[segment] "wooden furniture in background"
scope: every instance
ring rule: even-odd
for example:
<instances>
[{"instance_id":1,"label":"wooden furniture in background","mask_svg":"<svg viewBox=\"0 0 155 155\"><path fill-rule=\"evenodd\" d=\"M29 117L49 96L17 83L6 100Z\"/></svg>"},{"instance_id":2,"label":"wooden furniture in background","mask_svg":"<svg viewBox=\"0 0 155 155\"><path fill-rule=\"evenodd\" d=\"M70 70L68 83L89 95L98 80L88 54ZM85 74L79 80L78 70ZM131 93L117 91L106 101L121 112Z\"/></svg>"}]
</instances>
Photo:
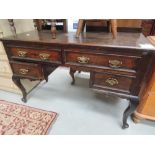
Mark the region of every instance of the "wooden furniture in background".
<instances>
[{"instance_id":1,"label":"wooden furniture in background","mask_svg":"<svg viewBox=\"0 0 155 155\"><path fill-rule=\"evenodd\" d=\"M16 35L16 30L13 19L8 19L8 21L10 25L11 30L13 35Z\"/></svg>"},{"instance_id":2,"label":"wooden furniture in background","mask_svg":"<svg viewBox=\"0 0 155 155\"><path fill-rule=\"evenodd\" d=\"M153 19L142 20L140 19L117 19L117 31L120 32L141 32L146 36L155 35L155 20ZM89 21L86 21L86 32L97 31L107 31L107 23L102 21L93 22Z\"/></svg>"},{"instance_id":3,"label":"wooden furniture in background","mask_svg":"<svg viewBox=\"0 0 155 155\"><path fill-rule=\"evenodd\" d=\"M111 19L109 20L105 20L108 24L108 28L110 32L112 32L114 40L117 36L117 20L115 19ZM78 25L77 29L76 34L77 39L79 37L81 32L83 31L87 21L90 21L95 22L99 21L99 20L94 19L94 20L79 19L78 24ZM101 21L102 21L101 19L100 22Z\"/></svg>"},{"instance_id":4,"label":"wooden furniture in background","mask_svg":"<svg viewBox=\"0 0 155 155\"><path fill-rule=\"evenodd\" d=\"M123 124L122 128L128 128L127 119L135 110L143 93L143 90L148 79L153 65L152 66L155 50L155 49L144 48L140 45L145 44L149 44L148 40L141 34L137 33L119 33L114 41L110 35L106 33L87 33L87 35L82 35L80 43L78 37L76 40L74 32L67 35L63 33L56 34L58 35L57 40L52 40L50 33L32 31L1 39L3 43L9 59L9 61L13 71L13 75L12 78L15 84L19 87L23 94L22 100L26 103L27 97L27 93L24 86L21 82L21 79L40 80L40 81L44 80L48 81L48 77L57 67L62 66L70 67L70 74L72 78L72 84L75 84L75 79L74 74L77 70L90 72L90 87L95 90L100 91L104 94L108 95L117 96L129 100L129 104L123 115ZM90 38L94 38L92 42ZM29 36L26 34L29 33Z\"/></svg>"},{"instance_id":5,"label":"wooden furniture in background","mask_svg":"<svg viewBox=\"0 0 155 155\"><path fill-rule=\"evenodd\" d=\"M140 28L141 26L142 20L138 19L117 19L118 28L119 26L120 28L122 27L126 28L124 27L129 28Z\"/></svg>"},{"instance_id":6,"label":"wooden furniture in background","mask_svg":"<svg viewBox=\"0 0 155 155\"><path fill-rule=\"evenodd\" d=\"M155 20L154 19L150 20L151 19L147 20L142 20L142 33L146 36L151 36L155 35Z\"/></svg>"},{"instance_id":7,"label":"wooden furniture in background","mask_svg":"<svg viewBox=\"0 0 155 155\"><path fill-rule=\"evenodd\" d=\"M61 31L66 33L67 31L67 20L65 19L34 19L33 22L34 20L34 25L38 31L47 30L51 30L52 38L55 39L56 39L56 33L57 31ZM58 25L61 23L62 23L62 25Z\"/></svg>"},{"instance_id":8,"label":"wooden furniture in background","mask_svg":"<svg viewBox=\"0 0 155 155\"><path fill-rule=\"evenodd\" d=\"M136 19L117 19L117 32L141 32L141 26L142 20ZM90 32L94 31L99 32L109 31L108 27L109 25L106 21L102 20L97 20L99 21L93 22L88 20L87 22L86 20L86 32Z\"/></svg>"},{"instance_id":9,"label":"wooden furniture in background","mask_svg":"<svg viewBox=\"0 0 155 155\"><path fill-rule=\"evenodd\" d=\"M53 21L55 21L55 26L57 30L57 31L61 31L66 33L67 31L67 19L34 19L33 21L34 21L35 26L38 31L46 30L50 30L51 28L51 21L55 20Z\"/></svg>"},{"instance_id":10,"label":"wooden furniture in background","mask_svg":"<svg viewBox=\"0 0 155 155\"><path fill-rule=\"evenodd\" d=\"M141 122L139 121L145 119L154 120L155 122L155 65L153 66L152 77L151 75L149 82L148 80L147 86L146 86L144 95L141 100L139 105L138 105L137 109L132 118L134 119L132 120L136 123ZM149 36L148 38L153 45L155 46L155 36Z\"/></svg>"}]
</instances>

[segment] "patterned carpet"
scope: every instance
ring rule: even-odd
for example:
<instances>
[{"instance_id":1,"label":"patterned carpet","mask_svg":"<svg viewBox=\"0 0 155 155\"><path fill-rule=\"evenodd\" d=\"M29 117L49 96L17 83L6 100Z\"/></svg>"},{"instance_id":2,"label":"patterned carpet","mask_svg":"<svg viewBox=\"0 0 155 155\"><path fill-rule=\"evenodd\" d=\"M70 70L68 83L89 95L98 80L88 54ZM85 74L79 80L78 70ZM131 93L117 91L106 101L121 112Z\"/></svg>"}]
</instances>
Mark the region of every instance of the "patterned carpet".
<instances>
[{"instance_id":1,"label":"patterned carpet","mask_svg":"<svg viewBox=\"0 0 155 155\"><path fill-rule=\"evenodd\" d=\"M55 112L51 112L38 109L26 106L8 102L0 100L0 135L43 135L47 134L49 128L56 117L57 114Z\"/></svg>"}]
</instances>

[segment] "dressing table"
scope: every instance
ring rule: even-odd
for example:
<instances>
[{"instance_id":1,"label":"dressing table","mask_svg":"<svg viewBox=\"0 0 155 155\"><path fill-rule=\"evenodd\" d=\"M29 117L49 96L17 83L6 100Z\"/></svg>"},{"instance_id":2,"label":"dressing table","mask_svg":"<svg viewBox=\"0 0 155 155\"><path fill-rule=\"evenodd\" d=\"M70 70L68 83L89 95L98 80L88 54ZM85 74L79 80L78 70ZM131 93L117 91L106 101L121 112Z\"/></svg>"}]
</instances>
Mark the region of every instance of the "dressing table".
<instances>
[{"instance_id":1,"label":"dressing table","mask_svg":"<svg viewBox=\"0 0 155 155\"><path fill-rule=\"evenodd\" d=\"M44 80L48 81L48 77L57 67L62 66L70 67L70 74L72 78L72 84L75 83L74 73L77 71L81 71L90 72L90 80L89 85L92 89L101 91L104 94L121 97L129 100L129 105L123 115L123 124L122 128L128 128L127 119L135 110L144 92L145 87L153 70L155 59L155 49L141 33L118 33L116 39L113 39L112 34L108 33L82 33L77 39L74 33L58 33L56 39L52 39L51 34L48 32L31 31L26 33L16 35L1 39L4 45L13 73L12 79L17 86L19 87L23 94L22 102L26 102L26 98L27 94L24 87L20 81L21 79L40 80L40 81Z\"/></svg>"}]
</instances>

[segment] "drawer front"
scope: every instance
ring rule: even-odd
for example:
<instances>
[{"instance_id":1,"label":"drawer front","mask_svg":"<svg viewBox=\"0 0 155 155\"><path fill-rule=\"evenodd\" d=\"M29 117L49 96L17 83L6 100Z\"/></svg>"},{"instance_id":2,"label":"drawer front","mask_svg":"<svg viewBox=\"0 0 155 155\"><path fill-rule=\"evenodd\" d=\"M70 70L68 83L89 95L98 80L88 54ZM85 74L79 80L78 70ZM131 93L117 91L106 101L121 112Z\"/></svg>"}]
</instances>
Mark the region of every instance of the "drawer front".
<instances>
[{"instance_id":1,"label":"drawer front","mask_svg":"<svg viewBox=\"0 0 155 155\"><path fill-rule=\"evenodd\" d=\"M119 75L115 75L107 73L100 73L94 72L92 73L91 74L91 87L105 89L107 89L115 91L115 90L118 91L128 93L130 93L133 81L135 77L130 77Z\"/></svg>"},{"instance_id":2,"label":"drawer front","mask_svg":"<svg viewBox=\"0 0 155 155\"><path fill-rule=\"evenodd\" d=\"M130 56L123 56L125 55L119 56L99 54L84 53L72 52L66 52L66 62L67 64L71 64L75 63L79 65L90 66L90 65L93 66L105 67L109 67L113 69L119 69L117 68L127 69L131 69L135 70L138 62L139 58Z\"/></svg>"},{"instance_id":3,"label":"drawer front","mask_svg":"<svg viewBox=\"0 0 155 155\"><path fill-rule=\"evenodd\" d=\"M29 58L43 61L50 61L56 63L61 63L61 51L59 50L47 50L49 51L45 50L32 49L20 48L12 48L10 49L12 56L12 58L20 58L25 59Z\"/></svg>"},{"instance_id":4,"label":"drawer front","mask_svg":"<svg viewBox=\"0 0 155 155\"><path fill-rule=\"evenodd\" d=\"M38 79L43 79L43 69L42 71L41 65L38 64L28 63L12 62L11 61L12 71L13 69L13 74L24 77L28 77Z\"/></svg>"}]
</instances>

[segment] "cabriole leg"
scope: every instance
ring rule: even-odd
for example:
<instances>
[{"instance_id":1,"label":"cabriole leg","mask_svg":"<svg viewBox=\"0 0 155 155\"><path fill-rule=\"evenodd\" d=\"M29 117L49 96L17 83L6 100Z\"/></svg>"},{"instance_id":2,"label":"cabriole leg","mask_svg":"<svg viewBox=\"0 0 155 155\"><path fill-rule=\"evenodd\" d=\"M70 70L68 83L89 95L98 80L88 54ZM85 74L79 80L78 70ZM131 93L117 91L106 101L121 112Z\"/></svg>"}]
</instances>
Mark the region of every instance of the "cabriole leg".
<instances>
[{"instance_id":1,"label":"cabriole leg","mask_svg":"<svg viewBox=\"0 0 155 155\"><path fill-rule=\"evenodd\" d=\"M27 94L25 89L21 82L19 77L13 76L12 75L12 79L13 81L21 91L23 95L23 98L21 100L26 103L27 101L26 96L27 98Z\"/></svg>"},{"instance_id":2,"label":"cabriole leg","mask_svg":"<svg viewBox=\"0 0 155 155\"><path fill-rule=\"evenodd\" d=\"M72 78L72 82L71 83L72 85L75 84L75 80L74 73L77 71L70 68L70 74Z\"/></svg>"},{"instance_id":3,"label":"cabriole leg","mask_svg":"<svg viewBox=\"0 0 155 155\"><path fill-rule=\"evenodd\" d=\"M139 103L137 99L137 101L133 100L130 100L129 105L124 112L123 117L123 124L122 128L124 129L129 127L128 123L127 122L128 117L135 111L138 104Z\"/></svg>"}]
</instances>

